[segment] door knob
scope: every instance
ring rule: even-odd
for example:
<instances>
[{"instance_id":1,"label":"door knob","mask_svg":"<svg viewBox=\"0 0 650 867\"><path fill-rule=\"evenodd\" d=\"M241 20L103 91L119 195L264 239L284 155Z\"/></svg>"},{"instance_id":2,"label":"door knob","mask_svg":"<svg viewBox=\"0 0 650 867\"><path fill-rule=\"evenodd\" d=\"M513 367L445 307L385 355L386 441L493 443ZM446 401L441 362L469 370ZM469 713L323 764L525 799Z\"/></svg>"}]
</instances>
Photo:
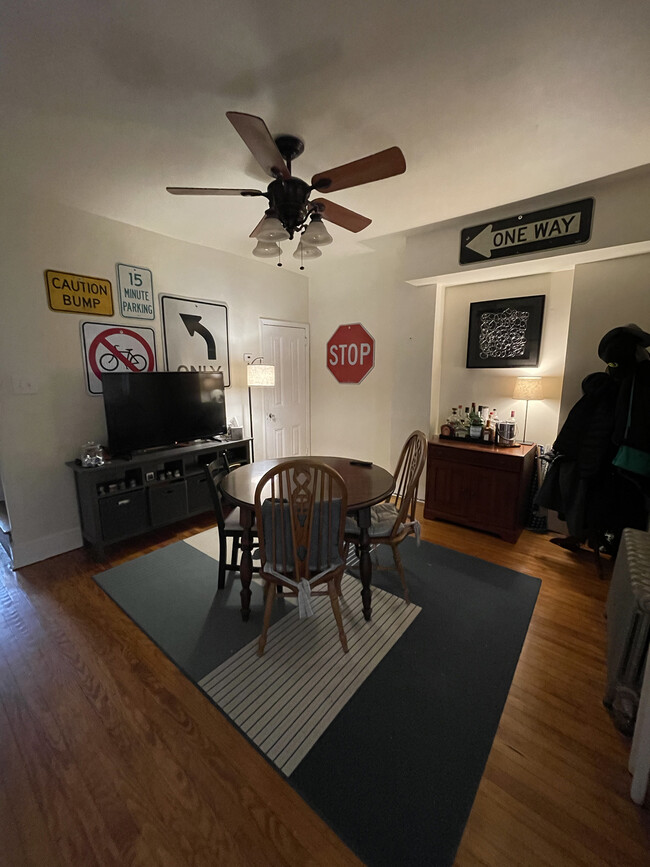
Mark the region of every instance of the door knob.
<instances>
[{"instance_id":1,"label":"door knob","mask_svg":"<svg viewBox=\"0 0 650 867\"><path fill-rule=\"evenodd\" d=\"M269 412L268 417L271 421L275 421L276 420L276 416L272 413L270 413Z\"/></svg>"}]
</instances>

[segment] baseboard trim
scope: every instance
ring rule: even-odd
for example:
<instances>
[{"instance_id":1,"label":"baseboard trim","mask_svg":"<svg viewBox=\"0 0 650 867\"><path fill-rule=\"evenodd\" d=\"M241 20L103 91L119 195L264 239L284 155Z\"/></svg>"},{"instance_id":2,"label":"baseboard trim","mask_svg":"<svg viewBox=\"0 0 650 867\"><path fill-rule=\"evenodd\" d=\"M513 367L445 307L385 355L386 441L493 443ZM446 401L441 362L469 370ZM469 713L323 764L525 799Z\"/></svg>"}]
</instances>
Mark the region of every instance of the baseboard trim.
<instances>
[{"instance_id":1,"label":"baseboard trim","mask_svg":"<svg viewBox=\"0 0 650 867\"><path fill-rule=\"evenodd\" d=\"M12 537L12 557L14 570L58 555L83 546L83 539L79 527L67 531L39 538L25 543L21 543Z\"/></svg>"}]
</instances>

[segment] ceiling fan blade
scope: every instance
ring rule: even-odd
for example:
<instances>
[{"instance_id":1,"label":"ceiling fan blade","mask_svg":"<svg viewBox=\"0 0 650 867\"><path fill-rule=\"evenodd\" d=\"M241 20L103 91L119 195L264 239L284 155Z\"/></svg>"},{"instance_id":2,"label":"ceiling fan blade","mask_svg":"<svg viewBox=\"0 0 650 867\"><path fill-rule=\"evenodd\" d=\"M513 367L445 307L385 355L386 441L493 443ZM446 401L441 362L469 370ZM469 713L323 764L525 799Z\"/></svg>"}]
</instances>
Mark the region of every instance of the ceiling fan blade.
<instances>
[{"instance_id":1,"label":"ceiling fan blade","mask_svg":"<svg viewBox=\"0 0 650 867\"><path fill-rule=\"evenodd\" d=\"M403 173L406 168L405 158L399 147L392 147L375 154L331 169L314 175L311 182L313 187L319 191L328 193L379 180Z\"/></svg>"},{"instance_id":2,"label":"ceiling fan blade","mask_svg":"<svg viewBox=\"0 0 650 867\"><path fill-rule=\"evenodd\" d=\"M358 232L364 229L371 224L372 220L333 202L322 199L316 199L311 202L318 206L318 210L323 218L340 226L352 232Z\"/></svg>"},{"instance_id":3,"label":"ceiling fan blade","mask_svg":"<svg viewBox=\"0 0 650 867\"><path fill-rule=\"evenodd\" d=\"M228 111L226 115L255 158L267 174L275 178L280 177L288 179L291 174L280 152L263 119L256 116L240 112Z\"/></svg>"},{"instance_id":4,"label":"ceiling fan blade","mask_svg":"<svg viewBox=\"0 0 650 867\"><path fill-rule=\"evenodd\" d=\"M214 195L229 196L265 196L265 192L251 189L234 189L210 188L166 187L167 192L176 195L210 196Z\"/></svg>"}]
</instances>

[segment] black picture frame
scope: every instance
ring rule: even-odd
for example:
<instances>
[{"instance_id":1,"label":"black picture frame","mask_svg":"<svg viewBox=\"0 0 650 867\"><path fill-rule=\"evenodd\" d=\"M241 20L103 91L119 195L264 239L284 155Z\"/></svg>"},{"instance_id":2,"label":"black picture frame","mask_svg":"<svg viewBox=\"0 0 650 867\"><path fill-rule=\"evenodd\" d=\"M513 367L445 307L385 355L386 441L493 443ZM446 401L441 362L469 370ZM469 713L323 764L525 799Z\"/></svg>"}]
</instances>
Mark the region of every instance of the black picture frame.
<instances>
[{"instance_id":1,"label":"black picture frame","mask_svg":"<svg viewBox=\"0 0 650 867\"><path fill-rule=\"evenodd\" d=\"M493 368L536 367L539 363L545 295L535 295L489 301L474 302L470 305L466 368Z\"/></svg>"}]
</instances>

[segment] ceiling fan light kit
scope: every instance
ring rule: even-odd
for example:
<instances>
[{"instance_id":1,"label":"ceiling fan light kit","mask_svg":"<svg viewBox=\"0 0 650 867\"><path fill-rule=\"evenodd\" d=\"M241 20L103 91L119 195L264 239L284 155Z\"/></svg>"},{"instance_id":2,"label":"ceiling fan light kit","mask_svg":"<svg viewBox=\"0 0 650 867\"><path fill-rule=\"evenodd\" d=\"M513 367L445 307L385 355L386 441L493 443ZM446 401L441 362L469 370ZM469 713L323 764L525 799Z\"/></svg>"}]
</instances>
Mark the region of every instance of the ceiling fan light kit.
<instances>
[{"instance_id":1,"label":"ceiling fan light kit","mask_svg":"<svg viewBox=\"0 0 650 867\"><path fill-rule=\"evenodd\" d=\"M277 242L289 239L289 234L278 218L267 212L258 231L256 232L256 236L260 241L273 242Z\"/></svg>"},{"instance_id":2,"label":"ceiling fan light kit","mask_svg":"<svg viewBox=\"0 0 650 867\"><path fill-rule=\"evenodd\" d=\"M266 241L260 239L252 252L254 256L261 258L272 258L280 255L281 249L277 243Z\"/></svg>"},{"instance_id":3,"label":"ceiling fan light kit","mask_svg":"<svg viewBox=\"0 0 650 867\"><path fill-rule=\"evenodd\" d=\"M226 115L259 164L273 179L269 184L266 192L249 189L167 187L167 191L175 195L265 196L270 204L265 215L250 236L258 241L252 255L262 258L280 257L281 249L277 242L292 239L298 232L302 235L293 257L303 259L323 255L319 247L331 244L333 240L323 222L323 218L355 233L370 225L371 220L344 207L320 198L310 201L311 192L329 193L401 174L406 168L404 156L397 146L314 175L309 184L291 174L291 162L303 153L304 147L302 140L292 135L280 135L273 138L262 118L241 112L228 111Z\"/></svg>"},{"instance_id":4,"label":"ceiling fan light kit","mask_svg":"<svg viewBox=\"0 0 650 867\"><path fill-rule=\"evenodd\" d=\"M302 234L302 239L303 243L316 246L325 246L331 244L334 240L323 223L320 214L314 213L311 217L309 225L304 230Z\"/></svg>"},{"instance_id":5,"label":"ceiling fan light kit","mask_svg":"<svg viewBox=\"0 0 650 867\"><path fill-rule=\"evenodd\" d=\"M300 259L309 259L321 257L322 252L318 247L307 244L302 238L293 254L293 258Z\"/></svg>"}]
</instances>

